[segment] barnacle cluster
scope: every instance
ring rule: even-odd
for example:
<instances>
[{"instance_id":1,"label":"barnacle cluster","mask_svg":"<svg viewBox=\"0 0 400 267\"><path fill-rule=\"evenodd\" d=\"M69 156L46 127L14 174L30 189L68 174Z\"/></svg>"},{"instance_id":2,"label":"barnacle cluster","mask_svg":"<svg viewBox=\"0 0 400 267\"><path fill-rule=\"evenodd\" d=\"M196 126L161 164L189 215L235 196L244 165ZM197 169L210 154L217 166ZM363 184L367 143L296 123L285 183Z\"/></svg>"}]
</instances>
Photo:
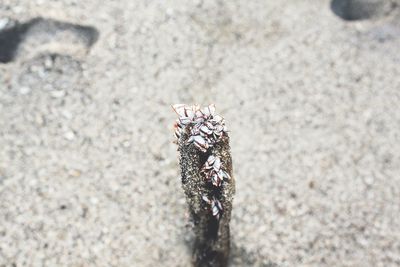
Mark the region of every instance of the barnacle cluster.
<instances>
[{"instance_id":1,"label":"barnacle cluster","mask_svg":"<svg viewBox=\"0 0 400 267\"><path fill-rule=\"evenodd\" d=\"M214 196L210 199L206 196L202 196L202 199L206 202L211 206L212 215L213 215L218 221L220 217L223 210L222 205L218 199Z\"/></svg>"},{"instance_id":2,"label":"barnacle cluster","mask_svg":"<svg viewBox=\"0 0 400 267\"><path fill-rule=\"evenodd\" d=\"M215 114L215 105L210 105L201 109L198 105L189 106L182 104L177 104L172 106L174 110L179 116L175 123L175 136L178 140L183 133L189 134L188 135L187 145L193 143L201 152L205 153L210 148L214 146L227 132L224 120L221 116ZM220 189L224 181L230 179L230 177L219 157L211 154L201 169L201 172L206 180L212 184L216 189ZM223 210L222 204L215 195L210 197L204 195L202 199L209 204L213 215L218 221Z\"/></svg>"},{"instance_id":3,"label":"barnacle cluster","mask_svg":"<svg viewBox=\"0 0 400 267\"><path fill-rule=\"evenodd\" d=\"M225 171L221 162L220 158L212 155L210 155L202 168L202 173L204 173L206 177L207 180L211 181L214 186L219 187L220 187L223 181L229 179L231 179L230 178L229 174Z\"/></svg>"},{"instance_id":4,"label":"barnacle cluster","mask_svg":"<svg viewBox=\"0 0 400 267\"><path fill-rule=\"evenodd\" d=\"M200 151L205 152L217 142L227 131L224 120L221 116L215 114L215 105L210 105L201 109L198 105L189 106L182 104L177 104L172 106L174 110L179 116L175 124L175 134L176 138L179 138L183 132L188 131L189 135L188 143L193 143Z\"/></svg>"}]
</instances>

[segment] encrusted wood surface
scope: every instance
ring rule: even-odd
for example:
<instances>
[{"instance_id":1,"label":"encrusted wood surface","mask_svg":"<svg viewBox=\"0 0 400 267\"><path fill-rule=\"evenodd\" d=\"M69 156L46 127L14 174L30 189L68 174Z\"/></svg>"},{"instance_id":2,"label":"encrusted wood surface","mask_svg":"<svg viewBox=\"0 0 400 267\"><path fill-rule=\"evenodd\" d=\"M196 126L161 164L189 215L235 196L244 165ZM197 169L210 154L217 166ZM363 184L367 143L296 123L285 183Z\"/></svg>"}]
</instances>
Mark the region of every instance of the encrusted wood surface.
<instances>
[{"instance_id":1,"label":"encrusted wood surface","mask_svg":"<svg viewBox=\"0 0 400 267\"><path fill-rule=\"evenodd\" d=\"M230 249L230 235L229 224L231 216L232 204L233 197L235 190L235 184L232 169L232 162L229 144L229 136L222 137L214 146L210 148L204 154L192 144L186 144L188 137L186 134L182 134L178 141L180 156L180 161L182 184L188 202L191 218L194 223L195 240L193 251L193 265L197 267L223 267L227 266ZM216 187L206 180L200 171L205 162L210 155L218 156L231 178L231 179L224 181L221 187ZM223 207L223 211L219 220L212 215L209 204L202 199L203 196L214 196L219 200Z\"/></svg>"}]
</instances>

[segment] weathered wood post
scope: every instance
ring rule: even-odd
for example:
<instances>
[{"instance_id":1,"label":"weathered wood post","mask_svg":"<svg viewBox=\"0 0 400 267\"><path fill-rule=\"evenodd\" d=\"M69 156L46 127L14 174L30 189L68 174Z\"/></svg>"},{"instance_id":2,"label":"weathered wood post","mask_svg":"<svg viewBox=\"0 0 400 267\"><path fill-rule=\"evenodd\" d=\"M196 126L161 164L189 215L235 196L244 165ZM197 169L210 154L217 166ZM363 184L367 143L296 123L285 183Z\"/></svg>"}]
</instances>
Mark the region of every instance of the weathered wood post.
<instances>
[{"instance_id":1,"label":"weathered wood post","mask_svg":"<svg viewBox=\"0 0 400 267\"><path fill-rule=\"evenodd\" d=\"M193 256L193 265L197 267L227 267L230 248L230 238L229 225L231 214L233 197L235 190L235 184L232 171L232 162L229 144L229 137L222 117L215 114L215 107L211 105L202 109L197 106L175 105L173 107L179 117L175 125L178 148L180 155L179 161L181 170L182 186L184 190L188 204L191 217L194 223L195 238Z\"/></svg>"}]
</instances>

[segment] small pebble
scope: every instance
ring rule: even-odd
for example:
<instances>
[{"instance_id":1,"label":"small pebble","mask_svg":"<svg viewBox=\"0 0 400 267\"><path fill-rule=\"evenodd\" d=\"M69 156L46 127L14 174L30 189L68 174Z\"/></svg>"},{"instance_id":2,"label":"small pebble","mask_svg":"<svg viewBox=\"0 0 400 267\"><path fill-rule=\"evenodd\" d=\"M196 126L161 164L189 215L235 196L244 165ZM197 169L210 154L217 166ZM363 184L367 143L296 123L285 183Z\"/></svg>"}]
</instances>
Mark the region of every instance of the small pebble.
<instances>
[{"instance_id":1,"label":"small pebble","mask_svg":"<svg viewBox=\"0 0 400 267\"><path fill-rule=\"evenodd\" d=\"M95 205L98 204L99 201L98 198L94 197L93 196L90 200L91 204Z\"/></svg>"},{"instance_id":2,"label":"small pebble","mask_svg":"<svg viewBox=\"0 0 400 267\"><path fill-rule=\"evenodd\" d=\"M65 117L67 119L71 119L72 117L72 113L71 112L67 110L63 110L62 113L63 117Z\"/></svg>"},{"instance_id":3,"label":"small pebble","mask_svg":"<svg viewBox=\"0 0 400 267\"><path fill-rule=\"evenodd\" d=\"M53 98L60 98L65 96L65 91L61 90L56 90L58 91L53 91L50 93Z\"/></svg>"},{"instance_id":4,"label":"small pebble","mask_svg":"<svg viewBox=\"0 0 400 267\"><path fill-rule=\"evenodd\" d=\"M30 93L31 92L31 88L27 87L23 86L25 87L21 87L19 91L21 93L19 94L25 95Z\"/></svg>"},{"instance_id":5,"label":"small pebble","mask_svg":"<svg viewBox=\"0 0 400 267\"><path fill-rule=\"evenodd\" d=\"M69 172L69 176L70 175L74 177L79 177L81 174L82 173L78 170L74 169L75 170L70 170Z\"/></svg>"},{"instance_id":6,"label":"small pebble","mask_svg":"<svg viewBox=\"0 0 400 267\"><path fill-rule=\"evenodd\" d=\"M70 141L74 139L75 137L75 135L73 131L69 131L64 134L65 139L70 140Z\"/></svg>"}]
</instances>

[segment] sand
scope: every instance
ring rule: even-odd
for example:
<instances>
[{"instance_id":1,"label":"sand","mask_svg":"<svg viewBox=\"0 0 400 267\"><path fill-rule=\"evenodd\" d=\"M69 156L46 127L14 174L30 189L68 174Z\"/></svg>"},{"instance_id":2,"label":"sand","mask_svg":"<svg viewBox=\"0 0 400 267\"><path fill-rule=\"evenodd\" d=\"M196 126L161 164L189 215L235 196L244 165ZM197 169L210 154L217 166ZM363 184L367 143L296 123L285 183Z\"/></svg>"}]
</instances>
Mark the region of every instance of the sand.
<instances>
[{"instance_id":1,"label":"sand","mask_svg":"<svg viewBox=\"0 0 400 267\"><path fill-rule=\"evenodd\" d=\"M182 103L215 104L230 130L236 189L231 225L232 243L231 266L316 266L387 267L400 265L400 5L389 1L345 0L215 1L155 1L1 0L0 9L0 266L139 266L189 266L192 237L184 195L180 184L176 145L172 143L174 114L169 104Z\"/></svg>"}]
</instances>

